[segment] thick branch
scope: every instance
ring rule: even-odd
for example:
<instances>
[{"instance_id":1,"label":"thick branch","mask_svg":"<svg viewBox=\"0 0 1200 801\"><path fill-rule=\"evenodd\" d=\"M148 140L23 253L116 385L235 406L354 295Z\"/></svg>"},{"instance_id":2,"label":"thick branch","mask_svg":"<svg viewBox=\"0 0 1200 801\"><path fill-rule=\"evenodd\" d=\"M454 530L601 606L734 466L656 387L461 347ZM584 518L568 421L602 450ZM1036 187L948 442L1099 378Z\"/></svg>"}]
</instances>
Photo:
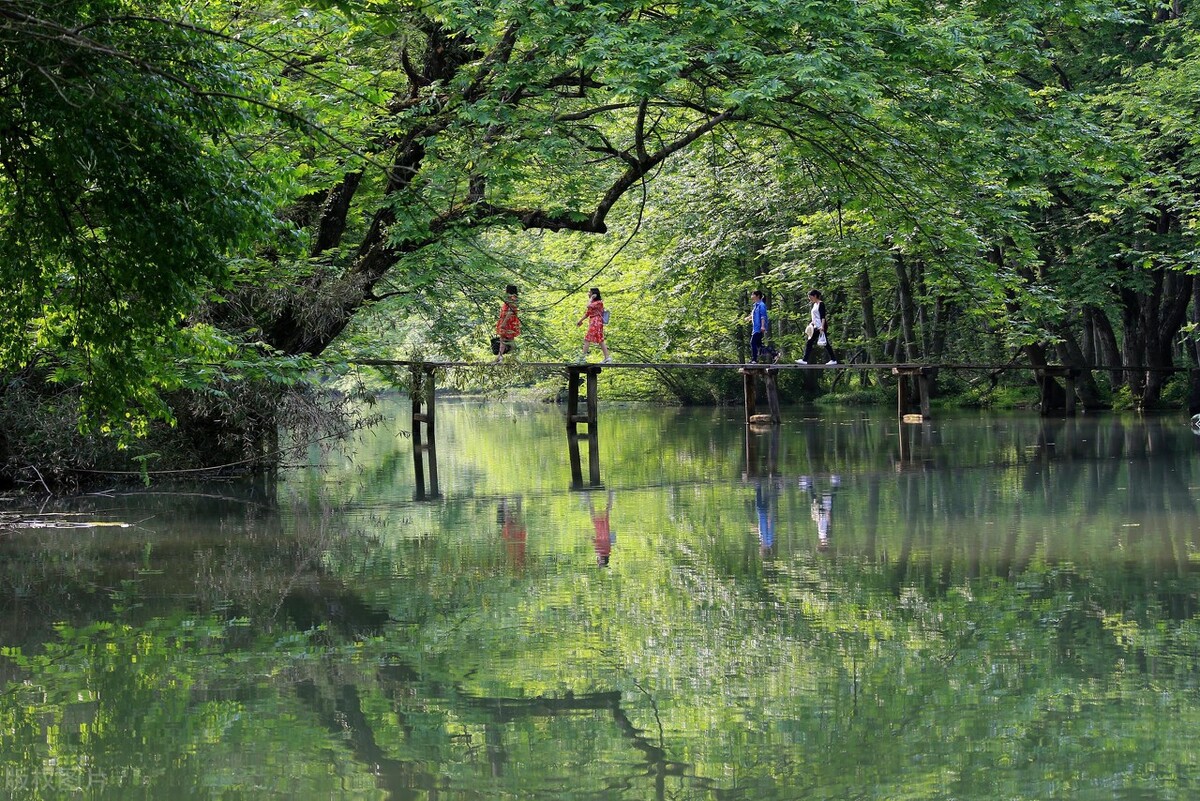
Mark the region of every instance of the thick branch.
<instances>
[{"instance_id":1,"label":"thick branch","mask_svg":"<svg viewBox=\"0 0 1200 801\"><path fill-rule=\"evenodd\" d=\"M581 121L596 115L611 111L623 110L634 107L632 103L615 103L595 107L567 114L558 115L553 118L556 123L566 122Z\"/></svg>"},{"instance_id":2,"label":"thick branch","mask_svg":"<svg viewBox=\"0 0 1200 801\"><path fill-rule=\"evenodd\" d=\"M319 222L310 255L316 256L338 245L346 228L351 202L360 184L363 174L360 170L346 175L340 183L328 191L323 204Z\"/></svg>"},{"instance_id":3,"label":"thick branch","mask_svg":"<svg viewBox=\"0 0 1200 801\"><path fill-rule=\"evenodd\" d=\"M638 161L645 161L648 157L645 147L645 127L648 102L646 98L643 98L638 105L638 110L635 128L635 150Z\"/></svg>"}]
</instances>

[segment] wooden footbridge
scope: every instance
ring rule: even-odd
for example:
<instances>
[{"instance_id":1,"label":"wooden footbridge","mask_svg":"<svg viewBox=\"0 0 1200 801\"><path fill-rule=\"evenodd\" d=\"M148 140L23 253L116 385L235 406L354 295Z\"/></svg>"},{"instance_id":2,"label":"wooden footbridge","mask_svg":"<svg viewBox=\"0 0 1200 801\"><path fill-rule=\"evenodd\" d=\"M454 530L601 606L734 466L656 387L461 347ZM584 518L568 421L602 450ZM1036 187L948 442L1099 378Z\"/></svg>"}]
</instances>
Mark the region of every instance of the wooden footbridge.
<instances>
[{"instance_id":1,"label":"wooden footbridge","mask_svg":"<svg viewBox=\"0 0 1200 801\"><path fill-rule=\"evenodd\" d=\"M563 372L566 380L567 401L565 418L573 488L601 486L598 438L598 377L603 370L686 370L737 371L743 378L745 422L750 427L774 427L783 422L777 383L780 374L793 371L867 371L888 373L897 381L897 413L899 421L918 423L931 419L931 380L939 370L962 370L996 372L1032 370L1040 391L1040 413L1044 416L1060 415L1073 416L1076 412L1075 382L1086 368L1051 365L911 364L765 364L624 362L618 363L518 362L522 368ZM359 359L353 363L359 365L410 369L412 377L412 436L417 499L440 496L437 467L436 424L436 378L438 371L449 369L496 369L493 362L474 362ZM580 440L587 439L588 481L584 482ZM1095 367L1096 370L1129 370L1134 368ZM1174 373L1185 368L1160 368ZM760 413L760 397L765 403L765 411Z\"/></svg>"}]
</instances>

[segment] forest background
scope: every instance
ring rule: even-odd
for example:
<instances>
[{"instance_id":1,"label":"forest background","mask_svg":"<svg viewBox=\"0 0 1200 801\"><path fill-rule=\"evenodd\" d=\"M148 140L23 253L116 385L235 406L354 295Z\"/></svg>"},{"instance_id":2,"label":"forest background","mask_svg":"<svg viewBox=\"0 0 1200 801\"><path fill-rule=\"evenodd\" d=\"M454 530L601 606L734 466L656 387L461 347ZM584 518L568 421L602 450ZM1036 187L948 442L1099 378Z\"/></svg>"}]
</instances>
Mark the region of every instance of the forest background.
<instances>
[{"instance_id":1,"label":"forest background","mask_svg":"<svg viewBox=\"0 0 1200 801\"><path fill-rule=\"evenodd\" d=\"M798 357L809 287L824 290L841 359L872 362L1058 363L1085 368L1077 389L1085 408L1178 403L1184 387L1158 368L1197 365L1197 230L1200 44L1194 13L1179 2L677 0L673 2L367 0L307 3L5 0L0 9L0 481L7 486L69 487L110 471L272 466L281 459L280 431L297 443L334 439L363 420L356 393L379 378L353 366L357 358L485 359L504 284L522 287L521 360L574 358L587 286L600 286L613 316L609 337L617 361L730 361L745 358L750 290L766 290L775 342ZM690 403L723 401L735 394L729 375L614 375L614 395ZM1021 377L941 377L940 391L963 402L994 403ZM516 368L456 380L482 390L530 378ZM831 388L797 374L783 388L792 399L811 398ZM855 392L882 400L892 392L872 381Z\"/></svg>"}]
</instances>

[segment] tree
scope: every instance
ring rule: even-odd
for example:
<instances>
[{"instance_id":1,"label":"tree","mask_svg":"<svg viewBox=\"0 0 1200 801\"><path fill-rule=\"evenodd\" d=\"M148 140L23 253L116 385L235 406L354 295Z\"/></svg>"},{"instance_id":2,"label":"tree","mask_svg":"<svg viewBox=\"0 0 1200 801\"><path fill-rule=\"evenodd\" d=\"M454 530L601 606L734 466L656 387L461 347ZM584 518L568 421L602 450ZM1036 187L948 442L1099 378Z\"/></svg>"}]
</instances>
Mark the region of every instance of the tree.
<instances>
[{"instance_id":1,"label":"tree","mask_svg":"<svg viewBox=\"0 0 1200 801\"><path fill-rule=\"evenodd\" d=\"M1189 76L1189 37L1146 38L1155 25L1107 5L860 3L848 7L777 0L681 0L672 3L436 2L222 5L176 11L124 2L43 5L29 1L3 8L6 139L0 202L16 223L3 228L11 307L0 369L48 365L60 380L83 382L91 409L118 410L130 403L167 417L162 389L203 386L210 377L177 365L258 354L321 356L374 306L411 318L454 319L442 304L480 300L518 268L530 284L572 286L557 264L518 267L499 232L605 235L634 200L690 222L687 232L659 237L685 258L653 275L655 287L685 287L708 278L732 296L713 303L733 311L751 282L785 294L813 283L860 300L856 347L894 359L935 359L959 349L999 354L1018 348L1085 360L1072 314L1083 307L1093 342L1118 349L1104 323L1126 309L1125 351L1168 362L1188 282L1175 255L1188 247L1187 162L1164 136L1158 154L1179 169L1149 178L1135 136L1182 105ZM1126 293L1122 306L1087 267L1103 255L1104 239L1071 219L1080 209L1096 221L1118 219L1131 235L1157 211L1166 229L1148 240L1122 234L1121 261L1105 267ZM688 323L697 309L687 304L639 347L686 341L697 352L730 351L731 327ZM1167 270L1161 320L1140 299L1146 263ZM270 226L248 177L258 172L287 194ZM1125 44L1147 43L1179 57L1164 66L1122 55ZM247 425L254 439L273 429L269 403ZM252 231L261 233L255 259L238 259ZM243 426L221 410L216 426Z\"/></svg>"},{"instance_id":2,"label":"tree","mask_svg":"<svg viewBox=\"0 0 1200 801\"><path fill-rule=\"evenodd\" d=\"M353 47L373 91L387 91L388 98L360 119L355 138L369 144L368 160L353 158L342 171L329 170L319 191L310 191L288 216L306 226L309 261L298 280L267 298L252 292L234 298L219 318L225 324L260 329L266 341L283 352L320 354L343 332L355 314L384 296L420 292L432 270L441 280L475 281L431 249L449 249L497 226L603 234L617 201L719 129L758 130L788 143L807 160L816 181L832 175L854 190L907 206L930 197L907 198L907 175L938 175L928 194L986 175L992 164L962 175L965 158L999 117L1023 113L1004 130L1008 138L1022 136L1035 110L1016 73L1037 51L1029 32L1002 15L988 18L965 8L931 13L920 4L857 5L849 9L822 4L705 2L564 5L541 2L495 2L465 8L448 4L374 6L378 15L278 62L283 65L333 62L336 48ZM310 77L282 67L276 79L284 92L312 86ZM922 149L933 142L956 161L941 164ZM950 145L961 131L972 133L971 140ZM385 69L392 56L402 69Z\"/></svg>"},{"instance_id":3,"label":"tree","mask_svg":"<svg viewBox=\"0 0 1200 801\"><path fill-rule=\"evenodd\" d=\"M1146 4L1091 27L1046 30L1052 69L1034 79L1036 91L1057 95L1079 129L1095 131L1092 145L1080 148L1081 139L1074 138L1080 170L1045 169L1042 181L1048 192L1046 201L1028 215L1035 257L1022 271L1026 285L1053 302L1041 306L1031 320L1040 331L1026 343L1042 352L1054 351L1065 364L1110 367L1113 388L1125 388L1137 406L1158 405L1179 351L1179 336L1192 301L1197 245L1194 232L1197 197L1195 182L1194 105L1189 99L1198 77L1195 70L1196 36L1193 20L1176 5Z\"/></svg>"},{"instance_id":4,"label":"tree","mask_svg":"<svg viewBox=\"0 0 1200 801\"><path fill-rule=\"evenodd\" d=\"M242 76L230 69L221 41L180 21L157 16L159 4L109 0L52 3L20 0L0 6L0 300L0 373L45 378L82 388L85 412L108 427L127 428L143 415L169 415L158 392L181 383L175 361L202 346L211 353L217 345L206 328L182 326L185 316L228 275L228 258L267 222L268 201L254 186L238 156L227 148L223 138L246 121L247 105L240 99Z\"/></svg>"}]
</instances>

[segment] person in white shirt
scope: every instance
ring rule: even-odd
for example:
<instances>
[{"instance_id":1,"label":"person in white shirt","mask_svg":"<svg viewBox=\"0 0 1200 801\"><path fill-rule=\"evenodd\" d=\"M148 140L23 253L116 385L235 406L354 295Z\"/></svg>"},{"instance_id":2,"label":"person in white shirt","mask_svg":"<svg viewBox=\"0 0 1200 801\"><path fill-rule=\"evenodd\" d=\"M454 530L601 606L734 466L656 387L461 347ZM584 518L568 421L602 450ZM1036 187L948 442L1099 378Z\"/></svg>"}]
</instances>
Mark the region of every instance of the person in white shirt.
<instances>
[{"instance_id":1,"label":"person in white shirt","mask_svg":"<svg viewBox=\"0 0 1200 801\"><path fill-rule=\"evenodd\" d=\"M796 364L808 365L814 345L821 345L825 347L828 359L827 364L836 366L837 362L834 351L828 337L826 308L819 290L814 289L809 292L808 297L811 304L811 324L809 328L809 337L805 349L803 357L797 360Z\"/></svg>"}]
</instances>

